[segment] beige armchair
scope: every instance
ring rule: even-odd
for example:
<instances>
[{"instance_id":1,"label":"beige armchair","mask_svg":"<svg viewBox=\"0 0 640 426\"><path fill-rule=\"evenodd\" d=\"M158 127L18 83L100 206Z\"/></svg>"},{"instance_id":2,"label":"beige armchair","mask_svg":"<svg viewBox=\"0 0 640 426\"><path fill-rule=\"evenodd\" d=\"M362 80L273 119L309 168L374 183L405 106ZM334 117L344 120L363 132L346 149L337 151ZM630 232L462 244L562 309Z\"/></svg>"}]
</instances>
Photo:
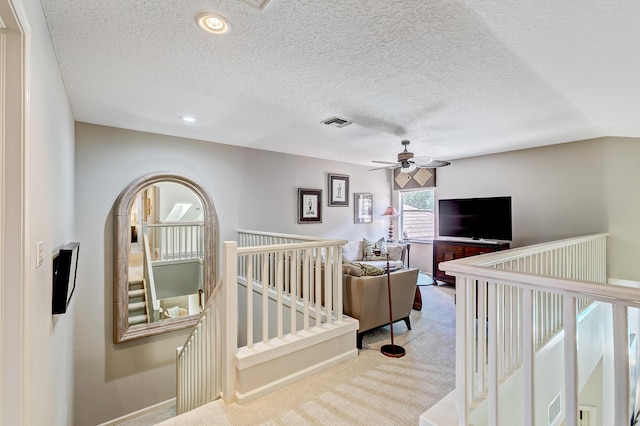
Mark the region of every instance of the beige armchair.
<instances>
[{"instance_id":1,"label":"beige armchair","mask_svg":"<svg viewBox=\"0 0 640 426\"><path fill-rule=\"evenodd\" d=\"M357 347L361 350L363 334L367 331L389 324L389 300L386 274L375 276L356 276L343 274L343 293L344 313L359 320L359 327L357 335ZM395 271L390 274L390 281L392 304L393 322L403 320L411 331L410 316L415 296L419 269L414 268Z\"/></svg>"}]
</instances>

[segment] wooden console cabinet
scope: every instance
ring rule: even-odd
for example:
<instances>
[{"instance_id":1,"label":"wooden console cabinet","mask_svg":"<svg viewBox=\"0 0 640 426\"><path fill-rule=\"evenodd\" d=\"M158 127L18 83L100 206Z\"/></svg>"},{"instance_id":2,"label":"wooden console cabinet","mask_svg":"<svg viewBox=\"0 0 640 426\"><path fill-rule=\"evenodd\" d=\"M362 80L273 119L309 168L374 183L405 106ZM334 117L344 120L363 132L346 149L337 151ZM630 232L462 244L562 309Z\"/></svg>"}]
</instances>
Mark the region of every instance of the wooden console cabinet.
<instances>
[{"instance_id":1,"label":"wooden console cabinet","mask_svg":"<svg viewBox=\"0 0 640 426\"><path fill-rule=\"evenodd\" d=\"M450 240L433 240L433 276L434 280L440 281L451 284L455 284L455 277L446 274L442 271L438 269L438 265L442 262L492 252L509 249L511 245L507 242L466 241Z\"/></svg>"}]
</instances>

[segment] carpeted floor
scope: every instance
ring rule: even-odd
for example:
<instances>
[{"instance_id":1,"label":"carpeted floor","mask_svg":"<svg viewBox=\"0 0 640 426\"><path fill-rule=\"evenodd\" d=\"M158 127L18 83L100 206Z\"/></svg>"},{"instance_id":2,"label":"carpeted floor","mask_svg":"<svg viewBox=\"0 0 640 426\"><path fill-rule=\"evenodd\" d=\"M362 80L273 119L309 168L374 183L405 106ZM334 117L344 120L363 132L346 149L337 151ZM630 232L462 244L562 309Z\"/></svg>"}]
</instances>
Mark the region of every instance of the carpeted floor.
<instances>
[{"instance_id":1,"label":"carpeted floor","mask_svg":"<svg viewBox=\"0 0 640 426\"><path fill-rule=\"evenodd\" d=\"M420 415L454 389L455 373L455 307L453 298L454 288L434 285L420 286L423 300L422 311L413 311L411 317L412 331L408 331L402 322L394 324L395 344L403 346L408 354L398 359L386 357L380 353L380 347L390 342L389 327L384 327L365 335L363 347L357 358L341 364L325 372L316 374L244 406L233 404L226 406L218 401L160 423L165 426L180 425L356 425L374 424L379 425L417 425Z\"/></svg>"}]
</instances>

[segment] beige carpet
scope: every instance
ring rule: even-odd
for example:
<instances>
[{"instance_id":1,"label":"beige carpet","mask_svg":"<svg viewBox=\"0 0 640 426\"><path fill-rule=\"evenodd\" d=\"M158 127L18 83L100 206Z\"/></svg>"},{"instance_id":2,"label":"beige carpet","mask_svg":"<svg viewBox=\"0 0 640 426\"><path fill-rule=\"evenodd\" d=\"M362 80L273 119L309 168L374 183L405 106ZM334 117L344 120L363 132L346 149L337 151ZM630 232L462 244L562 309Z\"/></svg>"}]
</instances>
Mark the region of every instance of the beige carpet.
<instances>
[{"instance_id":1,"label":"beige carpet","mask_svg":"<svg viewBox=\"0 0 640 426\"><path fill-rule=\"evenodd\" d=\"M389 328L385 327L365 335L363 347L357 358L346 362L325 372L316 374L244 406L233 404L227 406L217 401L161 423L163 425L341 425L417 425L421 414L454 389L455 343L455 307L453 299L453 287L431 285L420 288L423 298L423 310L412 312L411 321L413 330L408 332L403 322L394 324L395 343L404 347L408 355L398 359L388 358L380 353L379 347L390 342Z\"/></svg>"}]
</instances>

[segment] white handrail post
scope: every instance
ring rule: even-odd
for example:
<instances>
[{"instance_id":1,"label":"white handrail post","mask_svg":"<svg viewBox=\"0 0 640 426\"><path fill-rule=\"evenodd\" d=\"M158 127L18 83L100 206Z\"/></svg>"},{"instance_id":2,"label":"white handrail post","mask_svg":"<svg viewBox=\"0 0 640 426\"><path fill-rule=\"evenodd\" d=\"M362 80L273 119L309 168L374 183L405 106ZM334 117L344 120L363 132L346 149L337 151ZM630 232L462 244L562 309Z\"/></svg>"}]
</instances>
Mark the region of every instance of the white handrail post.
<instances>
[{"instance_id":1,"label":"white handrail post","mask_svg":"<svg viewBox=\"0 0 640 426\"><path fill-rule=\"evenodd\" d=\"M621 425L629 422L628 414L629 412L629 388L630 390L629 375L628 324L627 307L617 304L613 304L613 320L614 370L614 411L615 415L614 424Z\"/></svg>"},{"instance_id":2,"label":"white handrail post","mask_svg":"<svg viewBox=\"0 0 640 426\"><path fill-rule=\"evenodd\" d=\"M565 425L577 425L578 401L578 394L577 339L576 297L564 295L563 317L564 323L564 358L565 380Z\"/></svg>"},{"instance_id":3,"label":"white handrail post","mask_svg":"<svg viewBox=\"0 0 640 426\"><path fill-rule=\"evenodd\" d=\"M237 297L237 243L233 241L224 241L223 246L223 286L222 290L223 294L223 310L225 321L223 342L224 341L222 369L223 385L223 398L226 403L230 403L234 401L235 397L235 358L237 350L237 333L238 323L237 314L238 310Z\"/></svg>"}]
</instances>

